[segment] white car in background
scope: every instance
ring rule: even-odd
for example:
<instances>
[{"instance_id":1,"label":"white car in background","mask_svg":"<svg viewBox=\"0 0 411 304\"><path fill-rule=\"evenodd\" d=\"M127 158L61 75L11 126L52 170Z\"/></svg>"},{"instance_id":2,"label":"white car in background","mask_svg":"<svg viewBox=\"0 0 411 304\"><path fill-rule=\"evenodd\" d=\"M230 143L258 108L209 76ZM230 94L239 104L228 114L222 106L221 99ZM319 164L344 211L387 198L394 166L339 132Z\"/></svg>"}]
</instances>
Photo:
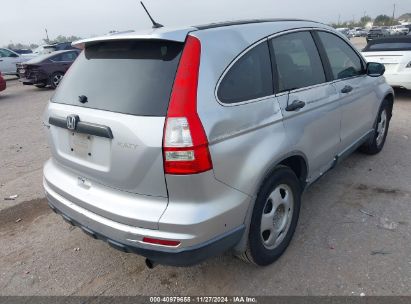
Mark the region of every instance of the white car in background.
<instances>
[{"instance_id":1,"label":"white car in background","mask_svg":"<svg viewBox=\"0 0 411 304\"><path fill-rule=\"evenodd\" d=\"M368 62L376 62L384 64L385 68L385 73L384 75L388 84L394 87L399 87L411 90L411 36L404 36L402 37L396 37L372 40L367 45L362 52L363 55Z\"/></svg>"},{"instance_id":2,"label":"white car in background","mask_svg":"<svg viewBox=\"0 0 411 304\"><path fill-rule=\"evenodd\" d=\"M38 55L43 55L52 53L54 50L52 45L42 45L33 50L33 54Z\"/></svg>"},{"instance_id":3,"label":"white car in background","mask_svg":"<svg viewBox=\"0 0 411 304\"><path fill-rule=\"evenodd\" d=\"M17 70L16 64L24 62L36 57L36 55L34 54L19 54L9 49L4 48L0 48L0 69L4 75L18 75Z\"/></svg>"},{"instance_id":4,"label":"white car in background","mask_svg":"<svg viewBox=\"0 0 411 304\"><path fill-rule=\"evenodd\" d=\"M351 32L350 34L350 29L348 28L336 28L336 32L337 31L342 34L346 36L348 38L352 37Z\"/></svg>"},{"instance_id":5,"label":"white car in background","mask_svg":"<svg viewBox=\"0 0 411 304\"><path fill-rule=\"evenodd\" d=\"M409 31L409 28L403 25L396 25L391 27L392 35L407 35Z\"/></svg>"}]
</instances>

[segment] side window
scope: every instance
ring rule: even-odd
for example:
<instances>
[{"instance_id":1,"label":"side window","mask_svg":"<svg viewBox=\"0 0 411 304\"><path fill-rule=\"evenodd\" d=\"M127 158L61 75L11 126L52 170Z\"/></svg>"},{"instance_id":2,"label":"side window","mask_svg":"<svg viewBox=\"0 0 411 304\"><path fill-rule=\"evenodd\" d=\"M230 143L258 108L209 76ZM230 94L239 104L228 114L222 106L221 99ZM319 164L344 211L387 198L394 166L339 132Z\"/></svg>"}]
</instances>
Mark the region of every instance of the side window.
<instances>
[{"instance_id":1,"label":"side window","mask_svg":"<svg viewBox=\"0 0 411 304\"><path fill-rule=\"evenodd\" d=\"M1 49L0 52L0 57L10 57L15 53L10 52L10 51L5 49Z\"/></svg>"},{"instance_id":2,"label":"side window","mask_svg":"<svg viewBox=\"0 0 411 304\"><path fill-rule=\"evenodd\" d=\"M219 86L217 94L220 101L226 103L235 103L268 96L273 94L272 72L269 51L267 43L263 42L253 48L239 59L230 69L224 77Z\"/></svg>"},{"instance_id":3,"label":"side window","mask_svg":"<svg viewBox=\"0 0 411 304\"><path fill-rule=\"evenodd\" d=\"M69 53L65 53L61 54L62 61L61 59L61 61L71 62L75 60L77 56L77 53L73 52L67 52Z\"/></svg>"},{"instance_id":4,"label":"side window","mask_svg":"<svg viewBox=\"0 0 411 304\"><path fill-rule=\"evenodd\" d=\"M325 72L317 49L313 39L309 32L299 32L282 35L284 36L273 38L270 42L274 51L275 60L278 74L278 84L279 92L301 88L323 83L326 82Z\"/></svg>"},{"instance_id":5,"label":"side window","mask_svg":"<svg viewBox=\"0 0 411 304\"><path fill-rule=\"evenodd\" d=\"M60 53L59 55L54 56L50 58L51 61L56 62L60 62L62 61L62 57Z\"/></svg>"},{"instance_id":6,"label":"side window","mask_svg":"<svg viewBox=\"0 0 411 304\"><path fill-rule=\"evenodd\" d=\"M335 79L342 79L356 76L364 74L363 69L362 61L355 51L342 39L335 35L330 33L320 31L318 34L324 47L331 66L332 72Z\"/></svg>"}]
</instances>

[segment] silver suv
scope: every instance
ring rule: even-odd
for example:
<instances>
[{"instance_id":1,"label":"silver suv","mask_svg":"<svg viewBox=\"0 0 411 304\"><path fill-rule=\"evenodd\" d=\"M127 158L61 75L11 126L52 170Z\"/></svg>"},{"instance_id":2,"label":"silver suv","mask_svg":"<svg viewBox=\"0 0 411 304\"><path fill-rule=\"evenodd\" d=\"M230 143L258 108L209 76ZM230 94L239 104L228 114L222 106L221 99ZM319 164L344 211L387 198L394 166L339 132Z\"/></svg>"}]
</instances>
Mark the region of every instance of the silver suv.
<instances>
[{"instance_id":1,"label":"silver suv","mask_svg":"<svg viewBox=\"0 0 411 304\"><path fill-rule=\"evenodd\" d=\"M174 29L161 28L84 40L77 43L83 50L63 80L48 105L44 118L51 145L52 157L44 166L44 187L51 208L71 224L78 226L89 235L125 252L132 252L145 256L148 267L156 263L179 266L195 264L209 257L228 250L257 265L267 265L279 258L289 244L297 226L302 191L357 148L369 154L376 154L383 148L392 113L394 94L383 78L384 67L377 63L367 63L345 37L324 24L300 20L253 20Z\"/></svg>"}]
</instances>

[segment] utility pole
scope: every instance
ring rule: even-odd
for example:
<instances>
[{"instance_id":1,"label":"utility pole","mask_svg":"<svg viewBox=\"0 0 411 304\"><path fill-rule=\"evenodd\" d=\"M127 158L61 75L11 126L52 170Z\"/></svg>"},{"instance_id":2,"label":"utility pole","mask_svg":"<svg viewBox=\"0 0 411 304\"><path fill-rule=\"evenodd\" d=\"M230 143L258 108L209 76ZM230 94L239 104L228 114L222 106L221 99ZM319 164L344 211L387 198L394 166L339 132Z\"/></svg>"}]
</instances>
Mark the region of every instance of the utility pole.
<instances>
[{"instance_id":1,"label":"utility pole","mask_svg":"<svg viewBox=\"0 0 411 304\"><path fill-rule=\"evenodd\" d=\"M393 26L395 18L395 13L396 5L394 2L393 9L392 24Z\"/></svg>"},{"instance_id":2,"label":"utility pole","mask_svg":"<svg viewBox=\"0 0 411 304\"><path fill-rule=\"evenodd\" d=\"M47 29L45 29L47 42L48 44L50 41L50 39L49 38Z\"/></svg>"},{"instance_id":3,"label":"utility pole","mask_svg":"<svg viewBox=\"0 0 411 304\"><path fill-rule=\"evenodd\" d=\"M341 19L341 14L339 14L338 21L338 27L340 25Z\"/></svg>"}]
</instances>

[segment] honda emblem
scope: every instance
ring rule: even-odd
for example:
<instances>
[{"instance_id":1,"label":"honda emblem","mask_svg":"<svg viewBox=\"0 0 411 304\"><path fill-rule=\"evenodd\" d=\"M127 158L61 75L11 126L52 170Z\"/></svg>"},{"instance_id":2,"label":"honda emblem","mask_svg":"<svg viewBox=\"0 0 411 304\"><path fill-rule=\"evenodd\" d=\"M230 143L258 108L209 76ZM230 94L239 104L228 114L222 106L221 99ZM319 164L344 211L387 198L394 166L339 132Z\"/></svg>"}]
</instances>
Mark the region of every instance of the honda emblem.
<instances>
[{"instance_id":1,"label":"honda emblem","mask_svg":"<svg viewBox=\"0 0 411 304\"><path fill-rule=\"evenodd\" d=\"M79 121L79 116L75 115L71 115L67 116L67 128L70 130L75 130L77 126L77 124Z\"/></svg>"}]
</instances>

